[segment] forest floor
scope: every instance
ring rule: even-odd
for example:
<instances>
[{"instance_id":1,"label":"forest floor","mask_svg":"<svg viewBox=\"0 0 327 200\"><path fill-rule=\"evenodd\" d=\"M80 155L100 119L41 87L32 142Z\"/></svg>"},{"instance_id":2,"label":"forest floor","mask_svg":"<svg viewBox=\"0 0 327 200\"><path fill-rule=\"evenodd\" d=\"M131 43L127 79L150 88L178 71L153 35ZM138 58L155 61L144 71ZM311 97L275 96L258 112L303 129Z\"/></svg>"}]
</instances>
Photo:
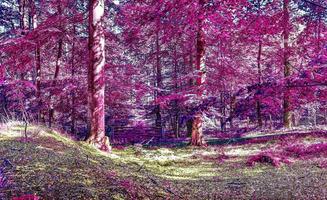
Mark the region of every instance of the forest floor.
<instances>
[{"instance_id":1,"label":"forest floor","mask_svg":"<svg viewBox=\"0 0 327 200\"><path fill-rule=\"evenodd\" d=\"M296 135L292 134L286 137L273 137L262 139L244 141L240 143L213 145L201 148L189 147L178 148L152 147L145 148L138 145L126 147L118 146L114 148L111 154L104 153L83 142L77 142L54 131L39 127L32 126L28 127L28 137L24 137L24 126L17 124L11 124L0 128L0 199L9 199L28 194L34 194L44 199L208 199L327 199L327 133L317 133Z\"/></svg>"}]
</instances>

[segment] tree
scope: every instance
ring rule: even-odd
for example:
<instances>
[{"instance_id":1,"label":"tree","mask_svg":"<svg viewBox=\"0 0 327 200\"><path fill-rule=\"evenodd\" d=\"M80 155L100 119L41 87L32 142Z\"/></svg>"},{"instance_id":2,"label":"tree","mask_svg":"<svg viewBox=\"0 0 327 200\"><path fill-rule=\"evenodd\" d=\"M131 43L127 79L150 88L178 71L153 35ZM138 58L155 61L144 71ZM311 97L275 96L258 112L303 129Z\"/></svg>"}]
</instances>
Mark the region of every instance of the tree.
<instances>
[{"instance_id":1,"label":"tree","mask_svg":"<svg viewBox=\"0 0 327 200\"><path fill-rule=\"evenodd\" d=\"M203 94L203 81L205 69L205 42L203 26L204 21L205 17L205 12L204 8L206 1L207 0L199 0L199 9L198 24L196 50L196 70L198 74L196 79L197 93L198 97L201 98ZM197 112L193 118L192 125L191 144L197 146L202 146L204 143L203 137L202 122L202 117L200 112Z\"/></svg>"},{"instance_id":2,"label":"tree","mask_svg":"<svg viewBox=\"0 0 327 200\"><path fill-rule=\"evenodd\" d=\"M89 143L93 144L99 148L106 151L110 150L108 139L105 135L105 110L104 106L105 84L104 76L105 56L105 39L103 25L103 19L105 7L104 0L90 0L89 3L89 55L88 78L88 91L89 115L90 131L87 140Z\"/></svg>"},{"instance_id":3,"label":"tree","mask_svg":"<svg viewBox=\"0 0 327 200\"><path fill-rule=\"evenodd\" d=\"M284 127L290 128L292 125L292 121L291 116L292 118L290 102L289 83L288 77L291 75L291 67L289 61L289 53L290 55L289 48L289 27L290 29L289 22L289 9L288 11L289 4L289 0L283 0L283 23L284 29L283 33L284 47L283 45L284 51L284 56L283 60L284 66L284 76L286 80L285 90L283 98L283 117Z\"/></svg>"}]
</instances>

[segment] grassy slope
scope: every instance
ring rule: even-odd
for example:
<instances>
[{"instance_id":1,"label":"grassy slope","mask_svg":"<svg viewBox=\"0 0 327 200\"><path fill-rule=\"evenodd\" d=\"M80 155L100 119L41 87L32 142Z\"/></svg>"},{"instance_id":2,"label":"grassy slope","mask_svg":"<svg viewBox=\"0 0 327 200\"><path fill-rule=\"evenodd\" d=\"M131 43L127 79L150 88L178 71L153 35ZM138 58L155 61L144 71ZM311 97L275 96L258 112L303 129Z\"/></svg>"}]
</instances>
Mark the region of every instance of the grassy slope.
<instances>
[{"instance_id":1,"label":"grassy slope","mask_svg":"<svg viewBox=\"0 0 327 200\"><path fill-rule=\"evenodd\" d=\"M122 150L114 149L111 155L104 154L82 142L76 142L52 131L33 127L29 127L30 139L25 142L21 137L22 127L16 126L14 128L4 129L0 132L0 159L7 159L10 163L5 167L6 175L10 180L6 188L2 189L5 199L10 197L33 193L46 199L324 199L327 195L327 169L319 167L319 162L327 158L317 157L308 160L294 159L292 165L284 165L278 168L260 164L250 167L245 167L246 157L266 149L273 149L278 147L279 141L273 141L263 144L230 145L211 147L205 149L195 148L174 148L146 149L139 147L132 147ZM306 143L327 143L326 138L306 137L297 142ZM222 151L228 156L224 159Z\"/></svg>"}]
</instances>

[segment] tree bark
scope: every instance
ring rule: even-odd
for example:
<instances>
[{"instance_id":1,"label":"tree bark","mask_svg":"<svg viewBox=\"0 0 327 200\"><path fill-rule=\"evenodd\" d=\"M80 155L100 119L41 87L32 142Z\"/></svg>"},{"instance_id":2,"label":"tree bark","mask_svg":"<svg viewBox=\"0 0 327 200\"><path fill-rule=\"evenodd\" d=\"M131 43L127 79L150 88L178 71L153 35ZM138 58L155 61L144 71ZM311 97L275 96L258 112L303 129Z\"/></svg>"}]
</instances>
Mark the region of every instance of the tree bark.
<instances>
[{"instance_id":1,"label":"tree bark","mask_svg":"<svg viewBox=\"0 0 327 200\"><path fill-rule=\"evenodd\" d=\"M103 26L103 19L105 7L104 0L89 0L89 55L88 78L88 93L89 113L90 129L87 141L103 151L110 151L109 138L105 136L105 112L104 105L105 83L104 64L105 66L105 38Z\"/></svg>"},{"instance_id":2,"label":"tree bark","mask_svg":"<svg viewBox=\"0 0 327 200\"><path fill-rule=\"evenodd\" d=\"M41 120L42 116L42 112L41 108L42 104L41 95L41 57L41 51L40 42L38 41L36 42L35 55L35 62L36 78L35 82L36 88L37 108L38 107L37 120L38 124ZM32 21L31 21L33 29L36 29L37 27L37 17L36 13L35 6L34 2L32 2L31 9L31 15ZM22 26L24 26L24 22L23 21Z\"/></svg>"},{"instance_id":3,"label":"tree bark","mask_svg":"<svg viewBox=\"0 0 327 200\"><path fill-rule=\"evenodd\" d=\"M61 66L62 48L63 40L61 39L59 39L58 44L58 51L56 64L55 73L53 78L52 89L55 87L56 87L57 79L59 75L60 66ZM50 97L50 103L49 120L49 128L53 127L52 126L52 122L54 117L54 114L55 110L54 109L53 91Z\"/></svg>"},{"instance_id":4,"label":"tree bark","mask_svg":"<svg viewBox=\"0 0 327 200\"><path fill-rule=\"evenodd\" d=\"M231 97L230 102L230 111L229 115L230 121L229 119L230 123L230 129L233 129L234 127L233 121L235 109L236 97L236 96L232 94L232 91L230 94L230 99Z\"/></svg>"},{"instance_id":5,"label":"tree bark","mask_svg":"<svg viewBox=\"0 0 327 200\"><path fill-rule=\"evenodd\" d=\"M20 27L22 31L24 31L26 27L25 28L26 24L25 25L26 17L25 12L26 8L26 0L19 0L19 5L20 21Z\"/></svg>"},{"instance_id":6,"label":"tree bark","mask_svg":"<svg viewBox=\"0 0 327 200\"><path fill-rule=\"evenodd\" d=\"M56 63L55 71L52 84L52 90L55 86L56 88L57 81L57 77L58 79L61 64L62 54L62 50L63 42L62 35L58 36L60 37L58 41L58 47ZM49 120L49 128L51 128L55 112L54 107L53 91L50 96L50 103ZM61 2L59 1L57 1L58 11L58 15L61 16L62 14ZM63 29L61 22L59 26L61 31L63 31L64 27Z\"/></svg>"},{"instance_id":7,"label":"tree bark","mask_svg":"<svg viewBox=\"0 0 327 200\"><path fill-rule=\"evenodd\" d=\"M160 61L160 38L159 31L160 31L159 27L160 20L158 16L157 24L156 37L156 42L155 40L156 46L156 88L157 86L155 98L156 102L161 95L160 89L162 88L162 75ZM160 105L156 105L156 126L160 135L163 136L162 125L162 121Z\"/></svg>"},{"instance_id":8,"label":"tree bark","mask_svg":"<svg viewBox=\"0 0 327 200\"><path fill-rule=\"evenodd\" d=\"M40 46L38 41L36 48L35 56L36 58L36 93L38 108L38 112L37 121L40 122L41 118L41 108L42 104L41 95L41 59Z\"/></svg>"},{"instance_id":9,"label":"tree bark","mask_svg":"<svg viewBox=\"0 0 327 200\"><path fill-rule=\"evenodd\" d=\"M180 134L179 125L179 103L177 99L175 99L174 102L174 121L174 130L176 138L179 138ZM174 49L174 77L173 75L174 81L174 86L175 92L178 92L179 85L178 84L178 65L177 48L177 42L175 42Z\"/></svg>"},{"instance_id":10,"label":"tree bark","mask_svg":"<svg viewBox=\"0 0 327 200\"><path fill-rule=\"evenodd\" d=\"M187 137L191 137L192 135L192 127L193 121L192 116L188 116L187 118L186 125L187 133ZM190 49L189 59L190 63L189 61L189 71L193 71L194 70L193 67L193 56L192 45ZM194 84L193 83L193 79L191 78L190 78L188 83L191 88Z\"/></svg>"},{"instance_id":11,"label":"tree bark","mask_svg":"<svg viewBox=\"0 0 327 200\"><path fill-rule=\"evenodd\" d=\"M72 107L71 114L71 132L74 136L75 132L75 128L76 114L75 107L76 97L75 92L76 91L72 90L71 99L72 97L72 102L71 109ZM74 81L75 75L75 65L74 61L75 57L75 42L73 42L72 45L72 50L71 65L72 69L71 71L71 75ZM75 36L76 29L75 25L73 25L73 32Z\"/></svg>"},{"instance_id":12,"label":"tree bark","mask_svg":"<svg viewBox=\"0 0 327 200\"><path fill-rule=\"evenodd\" d=\"M261 70L261 62L262 46L262 41L260 38L259 43L259 47L257 60L258 76L259 91L258 92L260 96L261 90L262 77ZM261 103L259 98L257 98L256 105L257 116L258 124L259 127L262 127L263 123L262 120L261 107Z\"/></svg>"},{"instance_id":13,"label":"tree bark","mask_svg":"<svg viewBox=\"0 0 327 200\"><path fill-rule=\"evenodd\" d=\"M196 69L198 73L196 80L197 94L200 99L203 95L203 91L202 87L205 64L204 61L205 49L205 45L204 32L202 26L203 26L204 18L204 6L206 2L206 0L199 0L199 7L200 7L198 19L197 45L196 60ZM202 146L204 143L203 137L202 118L202 114L198 111L193 118L192 127L191 145L198 146Z\"/></svg>"},{"instance_id":14,"label":"tree bark","mask_svg":"<svg viewBox=\"0 0 327 200\"><path fill-rule=\"evenodd\" d=\"M283 10L284 30L283 34L284 44L284 78L287 79L291 74L291 68L289 62L289 48L288 44L289 36L289 12L288 8L289 4L289 0L283 0ZM292 117L290 101L289 82L290 81L286 80L285 90L283 100L283 117L284 127L289 128L291 128L292 124L292 120L291 119Z\"/></svg>"},{"instance_id":15,"label":"tree bark","mask_svg":"<svg viewBox=\"0 0 327 200\"><path fill-rule=\"evenodd\" d=\"M221 92L220 96L221 110L221 114L220 121L221 131L224 132L226 131L225 121L226 119L226 111L224 92Z\"/></svg>"}]
</instances>

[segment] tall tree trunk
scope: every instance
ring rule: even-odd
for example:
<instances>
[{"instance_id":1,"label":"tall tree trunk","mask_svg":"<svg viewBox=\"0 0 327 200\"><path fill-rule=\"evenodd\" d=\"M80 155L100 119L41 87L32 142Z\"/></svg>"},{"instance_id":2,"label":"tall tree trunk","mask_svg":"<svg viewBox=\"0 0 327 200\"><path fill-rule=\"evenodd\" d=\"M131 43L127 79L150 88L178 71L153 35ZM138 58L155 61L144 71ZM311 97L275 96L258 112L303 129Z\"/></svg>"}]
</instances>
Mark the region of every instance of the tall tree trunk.
<instances>
[{"instance_id":1,"label":"tall tree trunk","mask_svg":"<svg viewBox=\"0 0 327 200\"><path fill-rule=\"evenodd\" d=\"M257 60L258 76L258 90L259 96L261 93L262 76L261 71L261 62L262 46L262 41L260 38L259 43L259 47ZM258 126L261 127L262 127L263 124L262 120L261 107L261 103L259 98L257 98L256 103L257 118L258 122Z\"/></svg>"},{"instance_id":2,"label":"tall tree trunk","mask_svg":"<svg viewBox=\"0 0 327 200\"><path fill-rule=\"evenodd\" d=\"M230 102L230 110L229 117L230 125L230 129L233 129L234 127L233 121L235 109L236 97L236 96L232 94L232 91L230 94L230 99L231 97Z\"/></svg>"},{"instance_id":3,"label":"tall tree trunk","mask_svg":"<svg viewBox=\"0 0 327 200\"><path fill-rule=\"evenodd\" d=\"M288 8L289 4L289 0L283 0L283 10L284 30L283 34L284 44L284 78L286 79L291 75L291 67L289 61L289 48L288 44L289 36L289 12ZM283 105L283 117L284 127L289 128L292 126L292 119L291 121L292 116L290 102L289 82L290 81L286 80L285 91L284 90Z\"/></svg>"},{"instance_id":4,"label":"tall tree trunk","mask_svg":"<svg viewBox=\"0 0 327 200\"><path fill-rule=\"evenodd\" d=\"M321 14L319 14L318 18L318 22L316 26L317 26L317 53L319 53L321 49Z\"/></svg>"},{"instance_id":5,"label":"tall tree trunk","mask_svg":"<svg viewBox=\"0 0 327 200\"><path fill-rule=\"evenodd\" d=\"M222 114L220 118L220 121L221 131L224 132L226 131L226 125L225 127L226 123L225 122L226 118L226 114L225 101L224 92L221 92L220 96L221 108L221 114Z\"/></svg>"},{"instance_id":6,"label":"tall tree trunk","mask_svg":"<svg viewBox=\"0 0 327 200\"><path fill-rule=\"evenodd\" d=\"M187 137L191 137L192 135L192 128L193 120L192 116L188 116L187 119L186 123L187 133ZM189 70L186 71L191 71L195 70L193 68L193 52L192 47L191 45L189 56L190 57L189 60L190 61L189 64ZM191 77L189 80L189 85L191 88L194 84L193 85L193 80Z\"/></svg>"},{"instance_id":7,"label":"tall tree trunk","mask_svg":"<svg viewBox=\"0 0 327 200\"><path fill-rule=\"evenodd\" d=\"M33 3L29 2L31 3L26 2L26 0L19 0L18 2L20 18L19 20L20 26L20 30L22 35L25 35L27 30L27 26L31 26L31 24L28 19L29 16L26 14L31 13ZM24 80L25 76L25 74L23 71L19 70L17 72L17 78L21 80ZM30 12L28 12L28 8L30 8Z\"/></svg>"},{"instance_id":8,"label":"tall tree trunk","mask_svg":"<svg viewBox=\"0 0 327 200\"><path fill-rule=\"evenodd\" d=\"M104 70L105 60L105 38L103 26L103 19L105 7L104 0L90 0L89 3L89 56L88 79L88 92L90 127L90 131L88 136L87 141L103 151L110 151L109 138L105 136L105 111L104 106L105 84L105 74Z\"/></svg>"},{"instance_id":9,"label":"tall tree trunk","mask_svg":"<svg viewBox=\"0 0 327 200\"><path fill-rule=\"evenodd\" d=\"M56 64L55 73L53 78L52 89L57 86L57 79L59 75L60 66L61 66L62 48L63 40L61 39L59 39L58 44L58 51ZM54 106L53 91L50 97L50 103L49 120L49 126L51 129L52 125L54 116L55 109L54 111Z\"/></svg>"},{"instance_id":10,"label":"tall tree trunk","mask_svg":"<svg viewBox=\"0 0 327 200\"><path fill-rule=\"evenodd\" d=\"M58 36L60 37L58 41L58 47L56 63L55 71L52 84L52 88L53 90L55 86L56 88L57 82L57 77L58 79L61 64L62 54L62 50L63 42L62 35ZM49 120L49 126L51 129L54 116L54 111L55 113L54 106L53 91L50 96L50 103ZM61 2L59 1L57 1L58 11L58 15L61 16L62 14ZM62 26L60 22L60 29L62 32L64 28Z\"/></svg>"},{"instance_id":11,"label":"tall tree trunk","mask_svg":"<svg viewBox=\"0 0 327 200\"><path fill-rule=\"evenodd\" d=\"M156 80L156 88L157 86L155 98L156 102L161 95L161 93L160 89L162 88L162 80L160 58L160 39L159 30L160 32L159 25L160 21L159 16L157 21L156 40ZM159 134L162 136L163 132L162 127L162 121L160 105L156 105L156 126L158 129Z\"/></svg>"},{"instance_id":12,"label":"tall tree trunk","mask_svg":"<svg viewBox=\"0 0 327 200\"><path fill-rule=\"evenodd\" d=\"M178 138L180 136L179 129L180 128L179 123L179 103L177 99L175 99L174 102L174 121L174 130L176 138ZM174 82L174 86L175 92L178 92L178 65L177 48L177 42L175 42L174 49Z\"/></svg>"},{"instance_id":13,"label":"tall tree trunk","mask_svg":"<svg viewBox=\"0 0 327 200\"><path fill-rule=\"evenodd\" d=\"M38 41L37 43L35 55L36 59L36 94L38 105L38 112L37 121L40 122L41 118L41 108L42 104L41 95L41 59L40 46Z\"/></svg>"},{"instance_id":14,"label":"tall tree trunk","mask_svg":"<svg viewBox=\"0 0 327 200\"><path fill-rule=\"evenodd\" d=\"M42 107L41 92L41 51L40 42L38 41L36 42L35 55L35 65L36 77L35 79L36 91L37 105L38 109L37 118L37 122L40 122L41 120L42 114L41 105ZM34 2L32 2L31 5L31 9L30 14L32 19L31 22L31 26L34 28L32 29L36 29L38 24L37 19L36 10ZM22 22L22 26L24 26L24 22ZM26 0L21 0L24 1Z\"/></svg>"},{"instance_id":15,"label":"tall tree trunk","mask_svg":"<svg viewBox=\"0 0 327 200\"><path fill-rule=\"evenodd\" d=\"M196 69L198 73L196 80L197 92L198 97L201 98L203 94L202 84L203 80L205 64L204 58L205 52L205 43L203 27L204 17L204 6L206 2L206 0L199 0L199 4L200 10L198 18L198 23L197 42L196 65ZM203 137L202 122L202 114L198 111L193 118L192 130L191 145L198 146L202 146L204 143Z\"/></svg>"},{"instance_id":16,"label":"tall tree trunk","mask_svg":"<svg viewBox=\"0 0 327 200\"><path fill-rule=\"evenodd\" d=\"M76 114L75 107L76 97L75 92L76 91L72 90L71 99L72 97L72 102L71 109L72 107L71 114L71 132L74 136L75 132L75 128ZM75 42L73 41L72 45L72 49L71 66L72 67L71 74L73 81L75 77L75 65L74 61L75 57ZM74 36L76 32L76 28L74 24L73 26L73 32Z\"/></svg>"},{"instance_id":17,"label":"tall tree trunk","mask_svg":"<svg viewBox=\"0 0 327 200\"><path fill-rule=\"evenodd\" d=\"M24 31L26 27L25 28L26 24L25 25L26 18L26 14L25 16L26 8L26 0L19 0L19 5L20 21L20 27L22 31Z\"/></svg>"}]
</instances>

